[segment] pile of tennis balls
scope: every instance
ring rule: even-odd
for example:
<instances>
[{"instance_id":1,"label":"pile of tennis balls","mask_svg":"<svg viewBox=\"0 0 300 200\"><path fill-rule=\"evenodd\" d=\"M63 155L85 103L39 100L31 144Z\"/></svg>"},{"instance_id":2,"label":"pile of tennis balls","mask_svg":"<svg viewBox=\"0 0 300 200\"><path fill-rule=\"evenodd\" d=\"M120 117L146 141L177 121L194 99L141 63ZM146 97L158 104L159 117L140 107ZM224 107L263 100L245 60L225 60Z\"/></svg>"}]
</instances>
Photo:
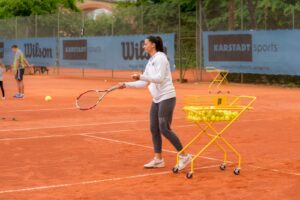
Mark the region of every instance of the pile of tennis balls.
<instances>
[{"instance_id":1,"label":"pile of tennis balls","mask_svg":"<svg viewBox=\"0 0 300 200\"><path fill-rule=\"evenodd\" d=\"M238 114L238 112L229 110L225 110L219 109L213 106L208 107L194 106L186 106L183 108L186 113L187 117L188 120L194 122L219 122L230 121L235 118Z\"/></svg>"}]
</instances>

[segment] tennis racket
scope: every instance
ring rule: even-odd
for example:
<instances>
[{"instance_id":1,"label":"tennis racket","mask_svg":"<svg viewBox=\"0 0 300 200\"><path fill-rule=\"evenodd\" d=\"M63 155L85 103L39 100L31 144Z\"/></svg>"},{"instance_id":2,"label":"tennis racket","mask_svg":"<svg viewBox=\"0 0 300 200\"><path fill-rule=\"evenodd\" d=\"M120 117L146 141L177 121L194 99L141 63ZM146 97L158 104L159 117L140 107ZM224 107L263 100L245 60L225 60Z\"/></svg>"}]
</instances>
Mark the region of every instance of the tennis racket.
<instances>
[{"instance_id":1,"label":"tennis racket","mask_svg":"<svg viewBox=\"0 0 300 200\"><path fill-rule=\"evenodd\" d=\"M107 94L119 88L119 86L114 86L110 88L105 90L88 90L80 94L76 99L76 107L81 110L89 110L95 108Z\"/></svg>"}]
</instances>

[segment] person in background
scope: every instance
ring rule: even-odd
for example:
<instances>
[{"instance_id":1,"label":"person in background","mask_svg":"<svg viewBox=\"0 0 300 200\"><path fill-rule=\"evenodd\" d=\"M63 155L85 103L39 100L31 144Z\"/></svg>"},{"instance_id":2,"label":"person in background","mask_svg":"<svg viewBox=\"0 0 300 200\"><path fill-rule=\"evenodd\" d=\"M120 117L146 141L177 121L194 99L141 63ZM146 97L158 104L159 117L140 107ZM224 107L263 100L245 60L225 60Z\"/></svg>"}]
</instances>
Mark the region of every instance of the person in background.
<instances>
[{"instance_id":1,"label":"person in background","mask_svg":"<svg viewBox=\"0 0 300 200\"><path fill-rule=\"evenodd\" d=\"M32 67L33 66L29 64L25 57L23 53L18 47L18 46L14 44L11 48L14 54L13 66L12 67L16 72L15 77L17 84L17 93L13 96L16 98L23 98L24 96L24 84L23 77L25 70L25 66L30 67Z\"/></svg>"},{"instance_id":2,"label":"person in background","mask_svg":"<svg viewBox=\"0 0 300 200\"><path fill-rule=\"evenodd\" d=\"M5 66L0 59L0 84L2 95L2 99L5 100L5 93L3 81L4 74L5 70Z\"/></svg>"}]
</instances>

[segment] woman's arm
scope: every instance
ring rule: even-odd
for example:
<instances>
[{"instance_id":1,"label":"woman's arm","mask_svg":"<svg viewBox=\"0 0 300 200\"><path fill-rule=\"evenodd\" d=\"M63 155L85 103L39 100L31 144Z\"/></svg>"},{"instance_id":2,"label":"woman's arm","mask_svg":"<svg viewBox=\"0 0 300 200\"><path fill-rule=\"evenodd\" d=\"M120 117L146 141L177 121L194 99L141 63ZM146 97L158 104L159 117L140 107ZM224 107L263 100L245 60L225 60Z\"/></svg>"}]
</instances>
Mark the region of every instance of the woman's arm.
<instances>
[{"instance_id":1,"label":"woman's arm","mask_svg":"<svg viewBox=\"0 0 300 200\"><path fill-rule=\"evenodd\" d=\"M130 82L126 82L124 83L126 87L131 88L143 88L144 87L149 83L146 81L139 80L139 81Z\"/></svg>"},{"instance_id":2,"label":"woman's arm","mask_svg":"<svg viewBox=\"0 0 300 200\"><path fill-rule=\"evenodd\" d=\"M146 74L140 75L139 80L151 82L159 84L162 83L165 77L166 71L167 73L167 68L169 64L167 59L165 57L161 56L160 56L156 58L154 64L156 65L154 66L157 70L155 74Z\"/></svg>"}]
</instances>

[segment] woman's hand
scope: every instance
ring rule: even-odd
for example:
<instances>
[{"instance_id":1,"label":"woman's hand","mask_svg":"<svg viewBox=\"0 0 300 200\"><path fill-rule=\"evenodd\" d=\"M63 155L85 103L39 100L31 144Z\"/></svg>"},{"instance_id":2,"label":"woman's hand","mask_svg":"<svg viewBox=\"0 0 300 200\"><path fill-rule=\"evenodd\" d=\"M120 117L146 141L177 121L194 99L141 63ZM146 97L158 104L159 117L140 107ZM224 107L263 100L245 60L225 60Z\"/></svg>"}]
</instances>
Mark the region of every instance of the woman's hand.
<instances>
[{"instance_id":1,"label":"woman's hand","mask_svg":"<svg viewBox=\"0 0 300 200\"><path fill-rule=\"evenodd\" d=\"M122 89L126 88L126 86L124 82L120 82L121 83L118 83L117 87L119 88L117 89Z\"/></svg>"},{"instance_id":2,"label":"woman's hand","mask_svg":"<svg viewBox=\"0 0 300 200\"><path fill-rule=\"evenodd\" d=\"M133 74L132 77L134 80L140 80L140 74Z\"/></svg>"}]
</instances>

